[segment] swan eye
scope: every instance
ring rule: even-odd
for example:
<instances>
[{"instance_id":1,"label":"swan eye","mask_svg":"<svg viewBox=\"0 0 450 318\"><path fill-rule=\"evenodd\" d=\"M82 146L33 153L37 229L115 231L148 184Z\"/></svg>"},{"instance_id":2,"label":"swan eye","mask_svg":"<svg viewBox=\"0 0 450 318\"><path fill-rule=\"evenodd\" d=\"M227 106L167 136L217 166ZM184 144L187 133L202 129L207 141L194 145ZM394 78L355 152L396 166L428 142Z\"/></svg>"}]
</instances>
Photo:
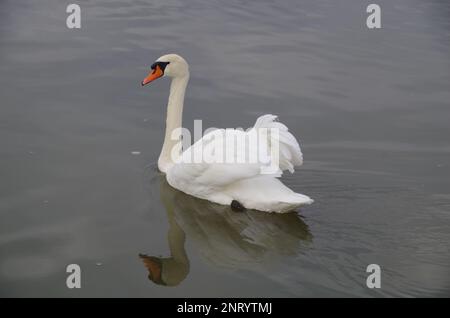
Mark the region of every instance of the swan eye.
<instances>
[{"instance_id":1,"label":"swan eye","mask_svg":"<svg viewBox=\"0 0 450 318\"><path fill-rule=\"evenodd\" d=\"M170 64L170 62L156 62L151 65L151 69L154 70L156 69L156 66L159 66L162 71L164 72L165 69L168 64Z\"/></svg>"}]
</instances>

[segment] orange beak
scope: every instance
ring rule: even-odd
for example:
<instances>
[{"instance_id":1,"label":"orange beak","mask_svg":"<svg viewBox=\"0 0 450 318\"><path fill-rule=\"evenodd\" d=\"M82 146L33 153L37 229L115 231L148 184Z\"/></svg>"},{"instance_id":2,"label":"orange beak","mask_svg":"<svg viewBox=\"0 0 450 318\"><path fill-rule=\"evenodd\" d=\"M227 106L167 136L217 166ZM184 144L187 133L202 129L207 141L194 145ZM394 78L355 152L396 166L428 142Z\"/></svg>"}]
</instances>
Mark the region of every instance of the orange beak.
<instances>
[{"instance_id":1,"label":"orange beak","mask_svg":"<svg viewBox=\"0 0 450 318\"><path fill-rule=\"evenodd\" d=\"M142 81L141 85L143 86L155 80L160 77L162 77L164 73L163 72L160 67L161 66L156 65L155 69Z\"/></svg>"},{"instance_id":2,"label":"orange beak","mask_svg":"<svg viewBox=\"0 0 450 318\"><path fill-rule=\"evenodd\" d=\"M156 283L161 283L162 281L162 263L160 259L156 257L144 255L145 254L139 254L139 256L143 262L148 271L149 275L148 276L149 279Z\"/></svg>"}]
</instances>

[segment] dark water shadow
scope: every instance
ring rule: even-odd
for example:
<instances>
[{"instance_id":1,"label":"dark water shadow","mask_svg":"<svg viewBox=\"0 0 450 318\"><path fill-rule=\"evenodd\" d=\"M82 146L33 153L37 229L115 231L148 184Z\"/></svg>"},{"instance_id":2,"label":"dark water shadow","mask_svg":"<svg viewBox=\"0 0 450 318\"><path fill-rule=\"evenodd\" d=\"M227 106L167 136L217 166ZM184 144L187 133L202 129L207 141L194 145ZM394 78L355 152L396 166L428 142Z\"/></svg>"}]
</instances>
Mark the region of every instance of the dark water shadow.
<instances>
[{"instance_id":1,"label":"dark water shadow","mask_svg":"<svg viewBox=\"0 0 450 318\"><path fill-rule=\"evenodd\" d=\"M148 278L156 284L168 286L175 286L181 283L189 274L190 266L189 258L185 248L186 237L192 242L202 258L214 266L231 269L254 269L283 259L289 256L295 256L312 240L312 236L307 225L296 212L280 214L255 211L235 212L230 207L216 204L187 195L171 187L167 182L164 175L159 175L160 189L160 198L165 208L169 222L168 241L170 252L170 257L159 257L142 254L139 255L148 271Z\"/></svg>"}]
</instances>

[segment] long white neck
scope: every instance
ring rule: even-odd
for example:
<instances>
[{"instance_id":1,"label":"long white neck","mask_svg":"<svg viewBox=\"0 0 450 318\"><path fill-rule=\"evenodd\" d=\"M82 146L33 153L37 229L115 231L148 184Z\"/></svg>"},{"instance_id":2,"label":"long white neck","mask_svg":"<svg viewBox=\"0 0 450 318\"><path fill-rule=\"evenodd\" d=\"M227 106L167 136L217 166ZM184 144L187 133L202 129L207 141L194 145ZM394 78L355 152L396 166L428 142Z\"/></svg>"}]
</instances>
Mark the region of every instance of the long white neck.
<instances>
[{"instance_id":1,"label":"long white neck","mask_svg":"<svg viewBox=\"0 0 450 318\"><path fill-rule=\"evenodd\" d=\"M170 167L174 164L174 160L177 160L180 155L181 147L179 152L174 149L175 146L180 146L180 138L172 138L173 131L182 127L182 116L185 93L189 78L189 75L181 77L174 77L171 82L169 99L168 101L166 121L166 128L164 142L158 161L158 167L160 171L166 173Z\"/></svg>"}]
</instances>

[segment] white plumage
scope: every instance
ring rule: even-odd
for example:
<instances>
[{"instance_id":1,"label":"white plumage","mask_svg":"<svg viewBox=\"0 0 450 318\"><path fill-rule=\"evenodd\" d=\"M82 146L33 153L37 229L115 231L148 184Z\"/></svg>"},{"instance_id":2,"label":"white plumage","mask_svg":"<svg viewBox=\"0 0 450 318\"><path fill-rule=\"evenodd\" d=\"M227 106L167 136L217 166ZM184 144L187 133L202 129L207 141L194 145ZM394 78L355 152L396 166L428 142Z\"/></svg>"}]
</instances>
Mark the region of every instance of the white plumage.
<instances>
[{"instance_id":1,"label":"white plumage","mask_svg":"<svg viewBox=\"0 0 450 318\"><path fill-rule=\"evenodd\" d=\"M166 173L168 183L173 187L190 195L224 205L230 205L234 199L246 208L270 212L286 212L294 209L301 205L313 203L312 198L295 192L288 188L278 179L286 169L294 173L294 167L302 165L303 161L303 156L298 142L285 125L277 121L277 116L269 114L259 117L252 129L246 131L226 129L220 129L208 133L181 154L178 158L174 158L174 149L177 145L177 141L170 138L173 130L181 127L182 111L185 91L189 77L189 69L185 60L174 53L160 57L157 62L167 63L163 75L172 77L166 125L166 135L162 151L158 163L159 169ZM230 140L242 140L241 144L230 145ZM259 136L257 146L252 138L256 134ZM266 160L259 160L266 149ZM211 158L226 158L226 161L211 160ZM249 160L249 158L259 158L255 161Z\"/></svg>"}]
</instances>

